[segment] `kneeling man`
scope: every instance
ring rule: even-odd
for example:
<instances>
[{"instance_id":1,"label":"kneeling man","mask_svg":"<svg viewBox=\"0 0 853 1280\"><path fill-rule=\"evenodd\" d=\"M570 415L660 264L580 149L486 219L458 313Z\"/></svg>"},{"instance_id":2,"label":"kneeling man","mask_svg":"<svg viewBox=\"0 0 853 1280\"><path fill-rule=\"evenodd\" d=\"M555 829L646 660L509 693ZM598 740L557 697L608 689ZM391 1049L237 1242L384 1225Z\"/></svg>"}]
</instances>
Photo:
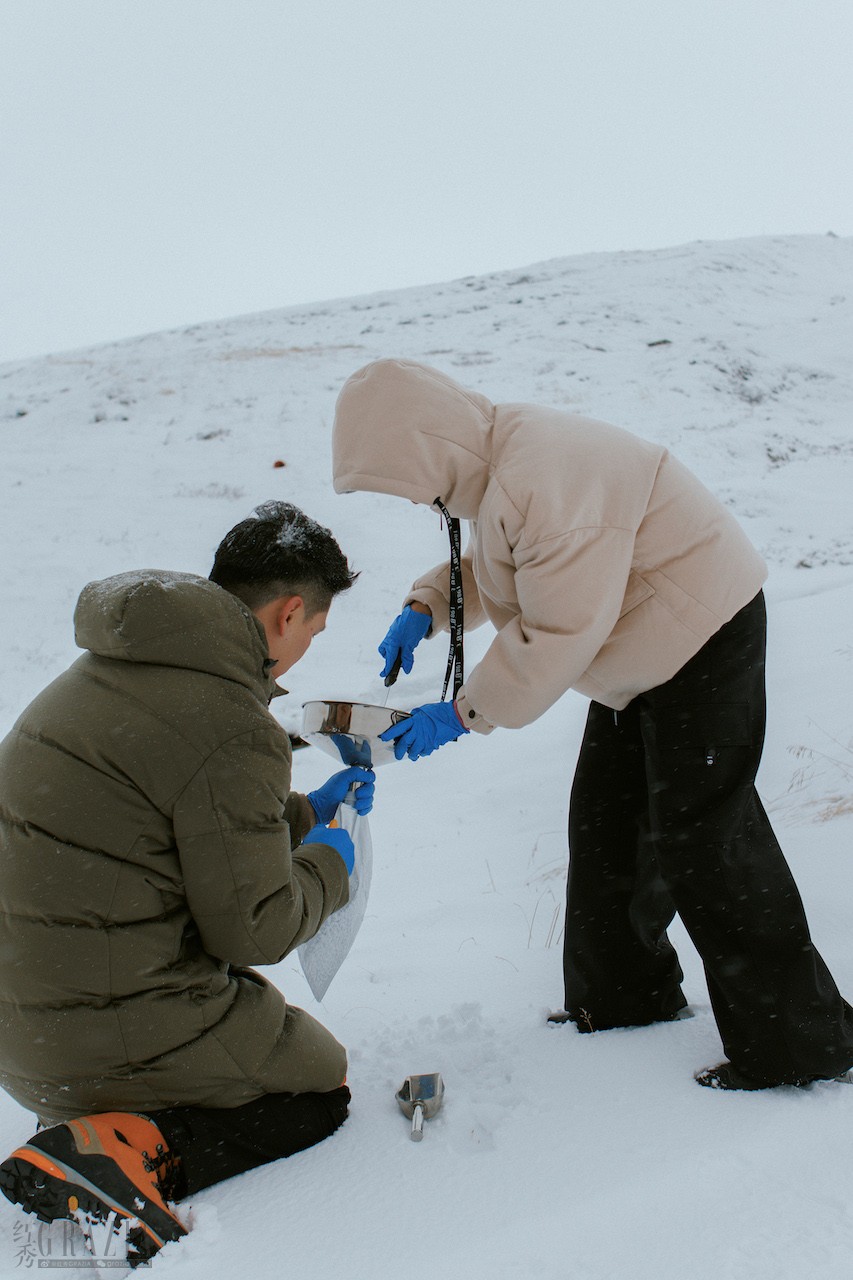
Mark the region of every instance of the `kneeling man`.
<instances>
[{"instance_id":1,"label":"kneeling man","mask_svg":"<svg viewBox=\"0 0 853 1280\"><path fill-rule=\"evenodd\" d=\"M332 534L288 503L267 503L224 537L209 579L181 573L142 570L88 584L75 613L76 642L87 652L35 699L0 746L0 1085L46 1126L0 1164L0 1190L44 1221L79 1215L129 1222L130 1261L140 1262L186 1231L170 1204L222 1179L310 1146L331 1134L347 1115L346 1052L328 1031L249 967L279 962L346 902L354 849L346 832L326 825L353 782L360 812L372 804L373 776L360 768L344 770L309 796L292 793L290 740L268 710L277 678L300 659L325 623L331 601L356 580Z\"/></svg>"}]
</instances>

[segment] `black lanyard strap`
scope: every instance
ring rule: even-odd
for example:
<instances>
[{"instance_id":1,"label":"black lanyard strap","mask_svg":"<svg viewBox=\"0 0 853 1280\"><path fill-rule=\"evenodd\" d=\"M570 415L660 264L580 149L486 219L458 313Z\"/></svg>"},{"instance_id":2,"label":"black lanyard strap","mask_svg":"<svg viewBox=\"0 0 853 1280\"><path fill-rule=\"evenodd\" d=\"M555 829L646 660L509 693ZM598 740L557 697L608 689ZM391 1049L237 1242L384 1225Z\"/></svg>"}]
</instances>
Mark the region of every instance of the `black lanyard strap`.
<instances>
[{"instance_id":1,"label":"black lanyard strap","mask_svg":"<svg viewBox=\"0 0 853 1280\"><path fill-rule=\"evenodd\" d=\"M450 576L449 601L450 647L441 701L445 700L452 674L453 678L453 698L455 699L464 681L464 610L461 559L461 532L459 519L451 517L440 498L436 498L433 505L439 510L447 523L450 542Z\"/></svg>"}]
</instances>

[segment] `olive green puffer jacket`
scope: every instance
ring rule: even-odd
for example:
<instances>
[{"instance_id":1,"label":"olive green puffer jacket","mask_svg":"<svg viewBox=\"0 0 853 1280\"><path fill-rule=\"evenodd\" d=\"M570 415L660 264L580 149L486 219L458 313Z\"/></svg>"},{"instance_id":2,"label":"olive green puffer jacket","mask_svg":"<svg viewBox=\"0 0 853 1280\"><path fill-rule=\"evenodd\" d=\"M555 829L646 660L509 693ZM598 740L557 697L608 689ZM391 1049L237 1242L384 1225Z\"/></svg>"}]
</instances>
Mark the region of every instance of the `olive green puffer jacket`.
<instances>
[{"instance_id":1,"label":"olive green puffer jacket","mask_svg":"<svg viewBox=\"0 0 853 1280\"><path fill-rule=\"evenodd\" d=\"M290 794L290 742L267 708L275 691L262 626L234 596L202 577L145 570L90 584L82 592L75 617L77 643L88 651L35 699L0 746L0 1086L47 1122L95 1111L162 1108L175 1104L233 1108L268 1092L329 1091L343 1082L346 1054L331 1034L302 1010L288 1006L276 988L244 965L277 963L349 899L344 862L326 845L299 845L315 819L306 797Z\"/></svg>"}]
</instances>

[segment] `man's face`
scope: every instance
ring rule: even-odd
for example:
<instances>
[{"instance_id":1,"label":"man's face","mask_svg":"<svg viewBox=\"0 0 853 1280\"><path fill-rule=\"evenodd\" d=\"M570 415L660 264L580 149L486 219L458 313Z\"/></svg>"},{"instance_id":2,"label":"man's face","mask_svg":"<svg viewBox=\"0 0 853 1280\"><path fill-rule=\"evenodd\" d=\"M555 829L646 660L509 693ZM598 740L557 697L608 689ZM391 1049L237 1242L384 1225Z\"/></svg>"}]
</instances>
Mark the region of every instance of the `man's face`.
<instances>
[{"instance_id":1,"label":"man's face","mask_svg":"<svg viewBox=\"0 0 853 1280\"><path fill-rule=\"evenodd\" d=\"M306 652L315 636L325 629L328 610L322 610L306 616L304 602L298 597L292 597L289 601L278 602L271 619L264 620L270 656L275 662L270 674L275 678L283 674L298 662Z\"/></svg>"}]
</instances>

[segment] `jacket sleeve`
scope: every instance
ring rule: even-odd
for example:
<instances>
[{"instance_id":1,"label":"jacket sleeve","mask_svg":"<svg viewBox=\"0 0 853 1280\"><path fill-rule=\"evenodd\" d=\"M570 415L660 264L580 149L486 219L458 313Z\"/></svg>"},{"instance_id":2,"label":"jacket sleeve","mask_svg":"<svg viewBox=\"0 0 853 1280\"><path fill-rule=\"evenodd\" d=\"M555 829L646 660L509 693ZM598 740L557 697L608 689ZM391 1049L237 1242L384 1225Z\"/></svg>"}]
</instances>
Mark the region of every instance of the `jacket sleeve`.
<instances>
[{"instance_id":1,"label":"jacket sleeve","mask_svg":"<svg viewBox=\"0 0 853 1280\"><path fill-rule=\"evenodd\" d=\"M348 901L348 876L342 859L328 846L298 844L308 826L305 797L289 795L290 770L288 756L271 729L242 734L224 745L206 760L176 801L172 816L188 905L207 953L234 964L275 963L316 932L324 920ZM291 822L299 824L299 830L291 830Z\"/></svg>"},{"instance_id":2,"label":"jacket sleeve","mask_svg":"<svg viewBox=\"0 0 853 1280\"><path fill-rule=\"evenodd\" d=\"M450 564L446 561L417 579L404 601L404 606L417 601L430 607L433 619L431 635L449 630L449 586ZM470 541L461 558L463 589L465 630L474 630L486 621L486 615L482 605L472 567L473 546Z\"/></svg>"},{"instance_id":3,"label":"jacket sleeve","mask_svg":"<svg viewBox=\"0 0 853 1280\"><path fill-rule=\"evenodd\" d=\"M516 548L514 580L519 609L517 615L503 627L458 694L457 705L463 723L476 731L487 732L494 726L520 727L534 721L580 679L612 632L621 614L633 555L634 537L629 530L606 528L574 530L532 546Z\"/></svg>"}]
</instances>

